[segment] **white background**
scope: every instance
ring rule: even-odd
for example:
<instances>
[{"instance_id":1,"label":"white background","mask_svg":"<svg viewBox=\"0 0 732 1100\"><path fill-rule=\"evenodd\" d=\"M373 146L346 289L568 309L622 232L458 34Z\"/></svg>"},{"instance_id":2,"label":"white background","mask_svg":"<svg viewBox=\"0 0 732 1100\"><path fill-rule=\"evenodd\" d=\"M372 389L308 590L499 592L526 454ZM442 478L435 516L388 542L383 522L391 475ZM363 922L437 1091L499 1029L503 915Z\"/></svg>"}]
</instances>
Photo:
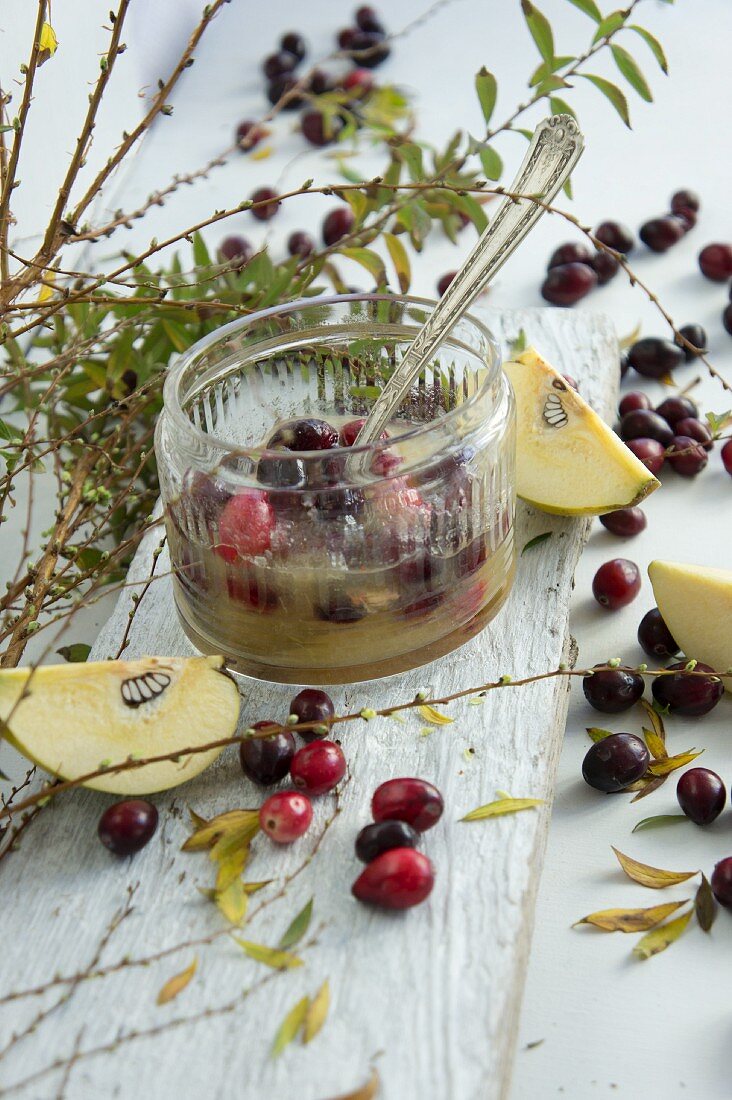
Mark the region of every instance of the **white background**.
<instances>
[{"instance_id":1,"label":"white background","mask_svg":"<svg viewBox=\"0 0 732 1100\"><path fill-rule=\"evenodd\" d=\"M630 836L632 825L647 814L675 812L674 782L634 807L625 796L595 795L579 779L589 723L637 731L641 720L633 713L608 721L589 709L578 689L573 694L541 889L516 1064L512 1100L559 1095L572 1100L601 1096L726 1099L732 1094L727 1063L732 1027L726 977L732 925L723 911L710 937L693 928L665 954L642 964L631 957L632 937L569 929L572 921L597 908L647 904L689 895L682 888L653 895L625 880L614 863L610 843L645 861L673 869L705 868L732 852L732 810L706 831L687 824ZM633 227L665 211L671 192L683 185L699 189L703 205L698 227L665 257L639 251L631 261L680 324L697 320L707 328L712 362L732 378L732 342L719 321L728 291L701 278L695 257L705 242L730 239L731 6L727 0L679 1L676 6L645 0L635 17L663 39L672 74L664 79L640 38L624 36L652 83L656 103L649 107L629 91L634 130L628 131L597 92L579 80L571 98L587 138L587 151L575 175L575 211L588 225L615 216ZM302 5L279 0L254 5L235 0L217 21L175 97L174 117L161 120L107 203L128 208L177 172L197 168L229 143L235 122L266 110L258 64L285 28L303 29L316 56L328 54L347 5L328 0ZM500 90L495 119L503 119L525 95L525 78L537 59L515 0L451 0L399 42L378 77L402 83L416 99L420 136L439 144L458 128L481 132L471 78L483 63L497 74ZM694 482L670 474L647 506L648 530L630 543L616 540L597 524L577 573L572 623L583 667L615 655L636 663L644 658L635 640L637 622L654 601L647 580L636 603L616 614L602 612L590 597L591 578L600 563L620 553L645 568L654 557L730 566L732 484L715 450L706 471ZM30 143L16 203L19 237L30 236L48 211L105 38L98 29L100 5L87 0L55 1L54 21L60 41L59 54L41 72ZM312 175L321 181L336 178L335 166L294 134L295 120L287 114L274 127L271 158L256 163L239 155L195 188L184 188L161 210L109 242L109 251L163 236L240 199L264 183L287 188ZM199 3L133 3L126 54L120 60L107 110L96 132L95 156L140 114L139 90L167 72ZM572 234L557 217L547 218L500 275L490 294L491 305L511 307L543 304L537 292L549 251ZM725 698L711 719L668 721L671 749L706 748L702 761L732 782L731 703ZM578 307L609 312L622 336L641 322L644 334L665 334L663 322L643 295L620 277ZM229 226L258 243L267 235L276 258L293 228L316 228L332 201L313 196L290 202L266 228L244 213ZM414 262L414 292L432 294L439 274L458 265L472 238L466 232L456 248L436 237ZM16 67L35 7L26 0L5 0L0 46L4 75ZM592 23L563 0L542 0L555 28L558 52L580 52L591 36ZM391 0L380 7L391 30L398 30L425 11L419 0ZM717 383L704 378L694 392L704 409L721 412L732 404ZM499 144L510 173L525 151L523 139L507 135ZM73 636L89 641L101 613L97 608L84 623L76 622ZM4 559L21 528L19 516L4 535ZM702 372L691 365L677 372L682 386ZM365 156L356 161L367 175L380 161ZM598 61L592 70L613 77L611 62ZM364 272L348 277L367 288ZM526 117L524 126L539 119L540 110Z\"/></svg>"}]
</instances>

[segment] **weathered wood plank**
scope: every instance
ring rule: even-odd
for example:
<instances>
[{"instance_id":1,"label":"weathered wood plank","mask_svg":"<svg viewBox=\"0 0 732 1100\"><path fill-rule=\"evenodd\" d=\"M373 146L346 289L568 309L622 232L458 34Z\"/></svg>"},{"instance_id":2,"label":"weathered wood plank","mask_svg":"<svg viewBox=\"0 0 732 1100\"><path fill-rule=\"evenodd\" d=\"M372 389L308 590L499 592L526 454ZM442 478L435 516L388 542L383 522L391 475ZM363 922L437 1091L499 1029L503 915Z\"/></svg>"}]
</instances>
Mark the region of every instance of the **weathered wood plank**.
<instances>
[{"instance_id":1,"label":"weathered wood plank","mask_svg":"<svg viewBox=\"0 0 732 1100\"><path fill-rule=\"evenodd\" d=\"M315 860L247 926L246 937L272 946L308 898L315 896L315 925L325 924L301 969L276 975L231 1012L179 1026L76 1064L64 1089L66 1098L151 1096L185 1098L242 1096L246 1100L320 1100L362 1085L377 1064L387 1100L491 1100L506 1094L555 770L567 707L567 683L552 679L532 687L497 691L481 706L453 706L456 722L423 738L416 715L402 725L385 720L343 726L342 739L354 776L342 796L342 810ZM134 912L113 935L103 961L139 956L205 935L221 926L221 919L194 887L210 885L214 874L205 857L181 854L188 804L206 815L255 800L232 751L192 784L157 798L162 823L154 842L132 861L114 862L94 839L97 817L109 798L80 791L41 812L20 852L2 866L3 993L85 967L129 884L138 883ZM332 690L336 707L379 706L410 699L422 686L442 695L507 673L526 674L553 668L569 654L567 615L574 571L589 525L519 507L518 547L543 530L554 536L522 557L513 594L493 624L462 649L422 669L384 681ZM58 1059L70 1056L81 1028L80 1050L230 1001L266 972L224 936L207 946L183 950L154 965L81 984L65 1004L0 1061L4 1088ZM367 911L351 899L349 889L358 869L353 853L354 834L367 821L370 793L380 781L402 773L432 779L445 794L446 817L422 842L439 875L431 901L419 911L394 916ZM617 385L617 349L611 324L600 317L534 309L500 315L483 311L505 345L522 328L545 355L579 380L583 393L600 412L609 413ZM170 583L154 581L134 618L125 655L187 653L192 651L176 621ZM311 1047L294 1044L276 1061L267 1052L282 1017L305 992L312 996L327 977L333 996L330 1019ZM545 809L474 825L457 822L462 813L493 798L497 789L547 798ZM242 722L285 716L294 688L244 681ZM248 872L249 879L281 878L301 865L311 840L277 852L262 837ZM0 1048L60 994L0 1006ZM128 622L130 593L125 593L94 646L93 658L115 655ZM154 1004L163 981L184 968L197 952L199 972L180 998L163 1008ZM151 533L140 548L128 579L146 578L159 534ZM57 1071L20 1093L43 1098L54 1095L62 1075ZM315 813L320 824L332 809L332 799L322 800ZM279 888L274 884L252 900L252 910Z\"/></svg>"}]
</instances>

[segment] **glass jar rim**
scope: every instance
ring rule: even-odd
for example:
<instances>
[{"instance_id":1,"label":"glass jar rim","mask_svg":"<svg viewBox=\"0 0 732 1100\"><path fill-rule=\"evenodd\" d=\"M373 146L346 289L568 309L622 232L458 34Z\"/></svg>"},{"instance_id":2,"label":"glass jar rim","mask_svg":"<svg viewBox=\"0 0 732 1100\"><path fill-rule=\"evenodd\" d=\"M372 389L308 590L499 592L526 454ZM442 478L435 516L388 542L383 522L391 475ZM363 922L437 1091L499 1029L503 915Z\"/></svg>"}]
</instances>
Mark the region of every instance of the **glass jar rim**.
<instances>
[{"instance_id":1,"label":"glass jar rim","mask_svg":"<svg viewBox=\"0 0 732 1100\"><path fill-rule=\"evenodd\" d=\"M337 305L350 302L374 302L387 301L412 306L435 308L437 300L407 295L352 293L340 295L317 296L299 299L266 308L228 322L202 338L181 354L176 365L168 370L163 389L163 415L170 416L178 431L202 444L231 454L242 455L258 459L273 452L265 446L236 446L199 427L186 416L180 400L180 391L183 375L191 363L219 342L266 318L287 314L321 305ZM493 386L500 373L500 353L497 341L491 330L470 312L466 312L459 320L466 321L476 329L493 353L491 362L486 362L486 376L474 392L462 403L443 413L439 420L411 427L389 437L388 444L393 445L434 431L437 426L449 425L453 418L464 414L483 399ZM332 448L332 453L342 450L351 453L366 453L383 449L384 444L380 439L358 446ZM322 457L322 451L297 452L302 457Z\"/></svg>"}]
</instances>

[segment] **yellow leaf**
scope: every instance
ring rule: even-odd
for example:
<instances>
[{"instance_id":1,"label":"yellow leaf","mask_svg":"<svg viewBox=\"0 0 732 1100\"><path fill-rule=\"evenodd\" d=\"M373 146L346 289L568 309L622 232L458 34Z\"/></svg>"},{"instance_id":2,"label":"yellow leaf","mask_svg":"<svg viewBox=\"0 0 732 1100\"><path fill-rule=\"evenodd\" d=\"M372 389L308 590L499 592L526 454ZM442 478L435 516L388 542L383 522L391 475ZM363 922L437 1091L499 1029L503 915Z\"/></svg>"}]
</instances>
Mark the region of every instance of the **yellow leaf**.
<instances>
[{"instance_id":1,"label":"yellow leaf","mask_svg":"<svg viewBox=\"0 0 732 1100\"><path fill-rule=\"evenodd\" d=\"M354 1091L331 1098L331 1100L375 1100L378 1094L380 1087L380 1079L376 1070L372 1069L371 1075L368 1082L363 1086Z\"/></svg>"},{"instance_id":2,"label":"yellow leaf","mask_svg":"<svg viewBox=\"0 0 732 1100\"><path fill-rule=\"evenodd\" d=\"M641 698L640 703L646 715L653 730L661 739L665 744L665 729L662 717L650 703L645 698Z\"/></svg>"},{"instance_id":3,"label":"yellow leaf","mask_svg":"<svg viewBox=\"0 0 732 1100\"><path fill-rule=\"evenodd\" d=\"M273 1042L271 1054L276 1058L282 1051L296 1036L302 1027L310 1004L310 998L306 996L299 1000L286 1016L278 1029Z\"/></svg>"},{"instance_id":4,"label":"yellow leaf","mask_svg":"<svg viewBox=\"0 0 732 1100\"><path fill-rule=\"evenodd\" d=\"M184 970L167 981L160 990L157 997L156 1004L161 1005L166 1004L178 996L186 987L190 982L196 972L198 963L197 957L194 958L190 965Z\"/></svg>"},{"instance_id":5,"label":"yellow leaf","mask_svg":"<svg viewBox=\"0 0 732 1100\"><path fill-rule=\"evenodd\" d=\"M683 767L701 755L701 752L691 751L679 754L660 760L653 761L649 766L649 771L655 776L662 776L667 775L676 770Z\"/></svg>"},{"instance_id":6,"label":"yellow leaf","mask_svg":"<svg viewBox=\"0 0 732 1100\"><path fill-rule=\"evenodd\" d=\"M226 890L243 872L250 856L251 849L248 840L244 841L239 840L235 842L223 837L219 844L225 844L225 848L219 849L218 843L211 853L211 858L218 863L218 867L215 888L219 892Z\"/></svg>"},{"instance_id":7,"label":"yellow leaf","mask_svg":"<svg viewBox=\"0 0 732 1100\"><path fill-rule=\"evenodd\" d=\"M663 904L646 908L624 909L615 908L595 912L584 917L575 923L573 927L584 924L589 924L604 931L611 932L617 931L628 933L643 931L652 928L664 920L679 908L687 903L689 899L685 899L681 901Z\"/></svg>"},{"instance_id":8,"label":"yellow leaf","mask_svg":"<svg viewBox=\"0 0 732 1100\"><path fill-rule=\"evenodd\" d=\"M687 913L647 933L633 948L633 954L642 959L647 959L663 951L680 937L688 924L694 909L690 909Z\"/></svg>"},{"instance_id":9,"label":"yellow leaf","mask_svg":"<svg viewBox=\"0 0 732 1100\"><path fill-rule=\"evenodd\" d=\"M273 152L273 146L266 146L258 150L251 151L249 155L251 160L260 161L269 158Z\"/></svg>"},{"instance_id":10,"label":"yellow leaf","mask_svg":"<svg viewBox=\"0 0 732 1100\"><path fill-rule=\"evenodd\" d=\"M649 888L660 889L683 882L695 876L699 871L683 872L667 871L644 864L626 855L613 846L613 850L623 870L629 878Z\"/></svg>"},{"instance_id":11,"label":"yellow leaf","mask_svg":"<svg viewBox=\"0 0 732 1100\"><path fill-rule=\"evenodd\" d=\"M39 304L49 300L52 297L55 284L55 279L56 273L53 271L48 271L44 277L37 300Z\"/></svg>"},{"instance_id":12,"label":"yellow leaf","mask_svg":"<svg viewBox=\"0 0 732 1100\"><path fill-rule=\"evenodd\" d=\"M418 712L423 718L426 721L433 725L441 725L452 724L455 720L438 711L435 707L424 703L416 708Z\"/></svg>"},{"instance_id":13,"label":"yellow leaf","mask_svg":"<svg viewBox=\"0 0 732 1100\"><path fill-rule=\"evenodd\" d=\"M245 894L250 895L255 893L271 884L275 880L261 880L263 881L251 882L243 882L243 889Z\"/></svg>"},{"instance_id":14,"label":"yellow leaf","mask_svg":"<svg viewBox=\"0 0 732 1100\"><path fill-rule=\"evenodd\" d=\"M232 925L239 926L243 923L248 907L248 899L246 889L240 878L236 879L223 890L213 892L215 903L222 914Z\"/></svg>"},{"instance_id":15,"label":"yellow leaf","mask_svg":"<svg viewBox=\"0 0 732 1100\"><path fill-rule=\"evenodd\" d=\"M475 821L513 813L536 807L543 804L544 800L532 798L502 798L473 810L463 817L461 821Z\"/></svg>"},{"instance_id":16,"label":"yellow leaf","mask_svg":"<svg viewBox=\"0 0 732 1100\"><path fill-rule=\"evenodd\" d=\"M56 35L52 27L48 22L44 22L41 29L38 45L39 46L38 65L42 65L55 54L58 44Z\"/></svg>"},{"instance_id":17,"label":"yellow leaf","mask_svg":"<svg viewBox=\"0 0 732 1100\"><path fill-rule=\"evenodd\" d=\"M641 331L641 325L640 321L631 332L625 336L620 338L619 342L621 350L628 348L638 341Z\"/></svg>"},{"instance_id":18,"label":"yellow leaf","mask_svg":"<svg viewBox=\"0 0 732 1100\"><path fill-rule=\"evenodd\" d=\"M258 944L233 936L234 939L248 956L255 960L278 970L293 969L303 965L302 960L292 953Z\"/></svg>"},{"instance_id":19,"label":"yellow leaf","mask_svg":"<svg viewBox=\"0 0 732 1100\"><path fill-rule=\"evenodd\" d=\"M252 836L258 829L258 810L238 810L228 811L208 821L201 819L196 814L194 820L203 822L183 844L182 851L199 851L207 849L216 843L219 838L236 831L253 828Z\"/></svg>"},{"instance_id":20,"label":"yellow leaf","mask_svg":"<svg viewBox=\"0 0 732 1100\"><path fill-rule=\"evenodd\" d=\"M307 1044L317 1035L322 1028L327 1017L330 1004L330 997L329 984L327 979L309 1005L305 1018L303 1032L303 1042Z\"/></svg>"},{"instance_id":21,"label":"yellow leaf","mask_svg":"<svg viewBox=\"0 0 732 1100\"><path fill-rule=\"evenodd\" d=\"M668 759L668 754L663 740L658 734L653 731L643 727L642 731L648 748L655 761L659 761Z\"/></svg>"}]
</instances>

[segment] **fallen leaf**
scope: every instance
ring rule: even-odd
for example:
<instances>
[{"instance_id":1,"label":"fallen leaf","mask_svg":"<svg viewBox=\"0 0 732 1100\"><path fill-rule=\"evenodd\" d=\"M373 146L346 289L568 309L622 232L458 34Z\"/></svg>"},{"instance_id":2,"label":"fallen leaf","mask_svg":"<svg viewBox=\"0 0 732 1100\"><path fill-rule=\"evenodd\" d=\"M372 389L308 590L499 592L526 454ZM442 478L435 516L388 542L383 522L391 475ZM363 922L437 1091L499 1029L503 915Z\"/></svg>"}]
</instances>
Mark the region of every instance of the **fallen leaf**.
<instances>
[{"instance_id":1,"label":"fallen leaf","mask_svg":"<svg viewBox=\"0 0 732 1100\"><path fill-rule=\"evenodd\" d=\"M539 534L528 541L522 548L521 555L522 556L529 550L541 544L552 537L553 532L548 531Z\"/></svg>"},{"instance_id":2,"label":"fallen leaf","mask_svg":"<svg viewBox=\"0 0 732 1100\"><path fill-rule=\"evenodd\" d=\"M703 873L701 877L701 882L695 897L694 906L698 924L704 932L709 932L711 929L717 914L717 905L709 882Z\"/></svg>"},{"instance_id":3,"label":"fallen leaf","mask_svg":"<svg viewBox=\"0 0 732 1100\"><path fill-rule=\"evenodd\" d=\"M661 827L671 824L690 820L683 814L673 814L671 815L656 815L645 818L636 823L632 830L633 833L646 829Z\"/></svg>"},{"instance_id":4,"label":"fallen leaf","mask_svg":"<svg viewBox=\"0 0 732 1100\"><path fill-rule=\"evenodd\" d=\"M330 1004L330 995L329 984L327 979L309 1005L305 1018L303 1032L303 1041L306 1045L317 1035L322 1028L327 1017Z\"/></svg>"},{"instance_id":5,"label":"fallen leaf","mask_svg":"<svg viewBox=\"0 0 732 1100\"><path fill-rule=\"evenodd\" d=\"M299 942L305 934L311 922L313 907L313 898L311 898L293 920L290 924L281 938L278 945L280 949L290 948Z\"/></svg>"},{"instance_id":6,"label":"fallen leaf","mask_svg":"<svg viewBox=\"0 0 732 1100\"><path fill-rule=\"evenodd\" d=\"M223 890L212 890L212 899L225 919L235 926L241 926L246 916L248 905L248 899L241 879L236 879Z\"/></svg>"},{"instance_id":7,"label":"fallen leaf","mask_svg":"<svg viewBox=\"0 0 732 1100\"><path fill-rule=\"evenodd\" d=\"M665 743L666 737L664 724L661 715L652 704L648 702L645 698L641 698L640 704L646 715L655 734Z\"/></svg>"},{"instance_id":8,"label":"fallen leaf","mask_svg":"<svg viewBox=\"0 0 732 1100\"><path fill-rule=\"evenodd\" d=\"M694 909L690 909L687 913L647 933L633 948L633 954L642 959L647 959L663 951L680 937L688 924Z\"/></svg>"},{"instance_id":9,"label":"fallen leaf","mask_svg":"<svg viewBox=\"0 0 732 1100\"><path fill-rule=\"evenodd\" d=\"M266 965L278 970L293 969L303 965L302 960L292 953L258 944L233 936L235 941L249 957Z\"/></svg>"},{"instance_id":10,"label":"fallen leaf","mask_svg":"<svg viewBox=\"0 0 732 1100\"><path fill-rule=\"evenodd\" d=\"M596 743L612 735L612 731L597 727L587 727L586 731L591 740Z\"/></svg>"},{"instance_id":11,"label":"fallen leaf","mask_svg":"<svg viewBox=\"0 0 732 1100\"><path fill-rule=\"evenodd\" d=\"M193 834L182 845L182 851L201 851L211 847L222 837L238 830L246 831L253 829L252 836L258 829L258 810L243 809L228 811L207 821L195 815L194 821L200 821L204 824L197 825Z\"/></svg>"},{"instance_id":12,"label":"fallen leaf","mask_svg":"<svg viewBox=\"0 0 732 1100\"><path fill-rule=\"evenodd\" d=\"M310 998L306 996L299 1000L285 1017L277 1031L273 1043L271 1053L272 1057L277 1057L296 1036L302 1027L310 1004Z\"/></svg>"},{"instance_id":13,"label":"fallen leaf","mask_svg":"<svg viewBox=\"0 0 732 1100\"><path fill-rule=\"evenodd\" d=\"M638 339L642 329L641 322L639 322L631 332L619 340L621 350L624 350L634 344Z\"/></svg>"},{"instance_id":14,"label":"fallen leaf","mask_svg":"<svg viewBox=\"0 0 732 1100\"><path fill-rule=\"evenodd\" d=\"M683 872L667 871L644 864L624 854L613 846L612 848L623 870L629 878L649 888L660 889L683 882L695 876L699 871Z\"/></svg>"},{"instance_id":15,"label":"fallen leaf","mask_svg":"<svg viewBox=\"0 0 732 1100\"><path fill-rule=\"evenodd\" d=\"M654 760L664 760L668 759L668 753L665 746L664 740L655 732L643 726L642 730L646 744Z\"/></svg>"},{"instance_id":16,"label":"fallen leaf","mask_svg":"<svg viewBox=\"0 0 732 1100\"><path fill-rule=\"evenodd\" d=\"M698 751L690 751L666 757L665 759L652 761L649 767L649 771L655 776L665 776L685 766L700 756L703 750Z\"/></svg>"},{"instance_id":17,"label":"fallen leaf","mask_svg":"<svg viewBox=\"0 0 732 1100\"><path fill-rule=\"evenodd\" d=\"M641 781L642 785L639 792L630 802L635 803L661 787L667 780L668 776L660 776L649 780L645 780ZM636 789L635 785L625 789L630 790Z\"/></svg>"},{"instance_id":18,"label":"fallen leaf","mask_svg":"<svg viewBox=\"0 0 732 1100\"><path fill-rule=\"evenodd\" d=\"M251 895L271 884L275 880L261 880L263 881L249 882L244 882L243 886L244 894Z\"/></svg>"},{"instance_id":19,"label":"fallen leaf","mask_svg":"<svg viewBox=\"0 0 732 1100\"><path fill-rule=\"evenodd\" d=\"M503 798L474 809L459 820L466 821L476 821L513 813L536 807L543 804L544 800L532 798Z\"/></svg>"},{"instance_id":20,"label":"fallen leaf","mask_svg":"<svg viewBox=\"0 0 732 1100\"><path fill-rule=\"evenodd\" d=\"M452 724L455 719L443 714L434 707L428 704L423 704L416 708L418 712L423 718L426 721L433 725L443 725Z\"/></svg>"},{"instance_id":21,"label":"fallen leaf","mask_svg":"<svg viewBox=\"0 0 732 1100\"><path fill-rule=\"evenodd\" d=\"M196 972L198 964L198 960L195 956L190 965L183 971L169 979L159 991L156 1002L158 1006L168 1003L179 995L188 985Z\"/></svg>"},{"instance_id":22,"label":"fallen leaf","mask_svg":"<svg viewBox=\"0 0 732 1100\"><path fill-rule=\"evenodd\" d=\"M598 911L588 915L577 921L573 926L588 924L608 932L618 931L628 933L648 930L661 922L682 906L687 903L689 899L685 899L681 901L663 904L646 908L638 908L624 909L616 908Z\"/></svg>"},{"instance_id":23,"label":"fallen leaf","mask_svg":"<svg viewBox=\"0 0 732 1100\"><path fill-rule=\"evenodd\" d=\"M330 1098L330 1100L374 1100L377 1096L380 1089L380 1079L376 1070L372 1069L371 1076L366 1084L355 1091L344 1094L339 1094L339 1096Z\"/></svg>"}]
</instances>

